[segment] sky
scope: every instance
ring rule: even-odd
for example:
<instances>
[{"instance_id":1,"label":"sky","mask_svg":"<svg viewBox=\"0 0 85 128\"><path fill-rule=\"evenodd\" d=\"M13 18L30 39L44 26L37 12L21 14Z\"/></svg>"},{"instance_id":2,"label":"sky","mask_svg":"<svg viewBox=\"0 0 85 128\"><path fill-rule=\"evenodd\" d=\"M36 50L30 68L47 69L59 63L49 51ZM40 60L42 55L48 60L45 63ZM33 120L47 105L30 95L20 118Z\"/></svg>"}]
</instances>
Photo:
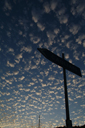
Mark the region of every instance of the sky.
<instances>
[{"instance_id":1,"label":"sky","mask_svg":"<svg viewBox=\"0 0 85 128\"><path fill-rule=\"evenodd\" d=\"M72 125L80 126L85 124L85 0L0 0L0 128L28 128L33 127L37 128L39 121L39 114L40 116L40 122L41 128L46 128L51 127L53 128L57 126L62 126L66 125L65 122L66 118L65 107L64 84L63 75L63 68L53 63L44 57L36 48L45 48L49 50L60 57L62 57L62 53L64 53L65 59L69 62L79 67L81 71L82 77L79 76L67 70L66 71L67 84L68 92L69 104L70 118L72 121Z\"/></svg>"}]
</instances>

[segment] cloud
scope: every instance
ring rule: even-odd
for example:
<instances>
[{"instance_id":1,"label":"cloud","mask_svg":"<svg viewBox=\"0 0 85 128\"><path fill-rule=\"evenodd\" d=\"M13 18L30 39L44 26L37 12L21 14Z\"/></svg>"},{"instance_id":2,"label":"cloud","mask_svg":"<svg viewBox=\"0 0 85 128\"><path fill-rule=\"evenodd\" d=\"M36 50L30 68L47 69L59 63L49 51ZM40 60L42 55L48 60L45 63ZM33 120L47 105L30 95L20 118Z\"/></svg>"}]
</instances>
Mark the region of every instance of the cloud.
<instances>
[{"instance_id":1,"label":"cloud","mask_svg":"<svg viewBox=\"0 0 85 128\"><path fill-rule=\"evenodd\" d=\"M2 51L1 47L0 46L0 51Z\"/></svg>"},{"instance_id":2,"label":"cloud","mask_svg":"<svg viewBox=\"0 0 85 128\"><path fill-rule=\"evenodd\" d=\"M52 93L54 94L54 91L49 91L49 94L53 94Z\"/></svg>"},{"instance_id":3,"label":"cloud","mask_svg":"<svg viewBox=\"0 0 85 128\"><path fill-rule=\"evenodd\" d=\"M78 42L78 44L82 44L82 40L84 40L85 38L85 34L81 34L77 37L79 38L76 38L76 42Z\"/></svg>"},{"instance_id":4,"label":"cloud","mask_svg":"<svg viewBox=\"0 0 85 128\"><path fill-rule=\"evenodd\" d=\"M19 78L20 81L24 80L25 77L23 76Z\"/></svg>"},{"instance_id":5,"label":"cloud","mask_svg":"<svg viewBox=\"0 0 85 128\"><path fill-rule=\"evenodd\" d=\"M36 24L38 22L39 18L38 14L33 11L32 14L32 19Z\"/></svg>"},{"instance_id":6,"label":"cloud","mask_svg":"<svg viewBox=\"0 0 85 128\"><path fill-rule=\"evenodd\" d=\"M51 10L55 10L57 5L58 5L56 0L52 0L51 3L50 7L51 5Z\"/></svg>"},{"instance_id":7,"label":"cloud","mask_svg":"<svg viewBox=\"0 0 85 128\"><path fill-rule=\"evenodd\" d=\"M71 13L74 15L79 16L77 15L82 15L83 18L85 18L85 12L84 14L85 10L85 1L83 0L81 0L81 3L79 0L75 1L72 0L71 3Z\"/></svg>"},{"instance_id":8,"label":"cloud","mask_svg":"<svg viewBox=\"0 0 85 128\"><path fill-rule=\"evenodd\" d=\"M43 58L41 61L42 66L43 65L47 64L46 63L46 62Z\"/></svg>"},{"instance_id":9,"label":"cloud","mask_svg":"<svg viewBox=\"0 0 85 128\"><path fill-rule=\"evenodd\" d=\"M55 37L54 33L51 31L47 31L47 36L48 38L53 40Z\"/></svg>"},{"instance_id":10,"label":"cloud","mask_svg":"<svg viewBox=\"0 0 85 128\"><path fill-rule=\"evenodd\" d=\"M18 63L21 61L19 60L23 58L22 53L18 54L15 56L15 62Z\"/></svg>"},{"instance_id":11,"label":"cloud","mask_svg":"<svg viewBox=\"0 0 85 128\"><path fill-rule=\"evenodd\" d=\"M42 83L41 82L42 87L46 87L46 84Z\"/></svg>"},{"instance_id":12,"label":"cloud","mask_svg":"<svg viewBox=\"0 0 85 128\"><path fill-rule=\"evenodd\" d=\"M18 75L19 71L14 71L13 73L14 75Z\"/></svg>"},{"instance_id":13,"label":"cloud","mask_svg":"<svg viewBox=\"0 0 85 128\"><path fill-rule=\"evenodd\" d=\"M55 28L54 31L54 32L56 35L61 31L57 28Z\"/></svg>"},{"instance_id":14,"label":"cloud","mask_svg":"<svg viewBox=\"0 0 85 128\"><path fill-rule=\"evenodd\" d=\"M61 38L61 42L65 44L66 46L66 43L69 39L70 37L71 36L67 34L62 37ZM62 43L61 45L63 45ZM71 41L69 41L69 42L70 42Z\"/></svg>"},{"instance_id":15,"label":"cloud","mask_svg":"<svg viewBox=\"0 0 85 128\"><path fill-rule=\"evenodd\" d=\"M66 47L69 48L71 47L71 41L69 41L66 43Z\"/></svg>"},{"instance_id":16,"label":"cloud","mask_svg":"<svg viewBox=\"0 0 85 128\"><path fill-rule=\"evenodd\" d=\"M37 25L40 30L43 31L45 30L45 27L42 23L38 22Z\"/></svg>"},{"instance_id":17,"label":"cloud","mask_svg":"<svg viewBox=\"0 0 85 128\"><path fill-rule=\"evenodd\" d=\"M69 100L72 101L73 101L73 99L69 97Z\"/></svg>"},{"instance_id":18,"label":"cloud","mask_svg":"<svg viewBox=\"0 0 85 128\"><path fill-rule=\"evenodd\" d=\"M5 77L3 76L0 77L2 78L0 79L5 80Z\"/></svg>"},{"instance_id":19,"label":"cloud","mask_svg":"<svg viewBox=\"0 0 85 128\"><path fill-rule=\"evenodd\" d=\"M39 43L41 39L40 38L36 36L30 35L30 40L35 44Z\"/></svg>"},{"instance_id":20,"label":"cloud","mask_svg":"<svg viewBox=\"0 0 85 128\"><path fill-rule=\"evenodd\" d=\"M79 31L80 30L80 26L75 24L72 24L69 29L70 32L74 35L76 35Z\"/></svg>"},{"instance_id":21,"label":"cloud","mask_svg":"<svg viewBox=\"0 0 85 128\"><path fill-rule=\"evenodd\" d=\"M9 98L8 101L13 101L14 99L13 98Z\"/></svg>"},{"instance_id":22,"label":"cloud","mask_svg":"<svg viewBox=\"0 0 85 128\"><path fill-rule=\"evenodd\" d=\"M14 49L12 48L8 48L8 52L14 53Z\"/></svg>"},{"instance_id":23,"label":"cloud","mask_svg":"<svg viewBox=\"0 0 85 128\"><path fill-rule=\"evenodd\" d=\"M85 70L81 70L83 76L85 76Z\"/></svg>"},{"instance_id":24,"label":"cloud","mask_svg":"<svg viewBox=\"0 0 85 128\"><path fill-rule=\"evenodd\" d=\"M73 57L77 60L79 60L79 54L75 49Z\"/></svg>"},{"instance_id":25,"label":"cloud","mask_svg":"<svg viewBox=\"0 0 85 128\"><path fill-rule=\"evenodd\" d=\"M7 36L10 37L11 37L11 32L9 31L7 31Z\"/></svg>"},{"instance_id":26,"label":"cloud","mask_svg":"<svg viewBox=\"0 0 85 128\"><path fill-rule=\"evenodd\" d=\"M47 46L48 47L52 45L54 41L54 38L57 36L53 33L55 32L49 31L46 32L48 39L48 44L46 44Z\"/></svg>"},{"instance_id":27,"label":"cloud","mask_svg":"<svg viewBox=\"0 0 85 128\"><path fill-rule=\"evenodd\" d=\"M22 83L21 85L20 83L18 86L19 89L19 87L23 87Z\"/></svg>"},{"instance_id":28,"label":"cloud","mask_svg":"<svg viewBox=\"0 0 85 128\"><path fill-rule=\"evenodd\" d=\"M38 7L37 8L33 7L31 14L32 12L32 19L36 24L42 16L43 12L43 10Z\"/></svg>"},{"instance_id":29,"label":"cloud","mask_svg":"<svg viewBox=\"0 0 85 128\"><path fill-rule=\"evenodd\" d=\"M55 80L55 77L54 76L49 76L48 80L53 80L51 81Z\"/></svg>"},{"instance_id":30,"label":"cloud","mask_svg":"<svg viewBox=\"0 0 85 128\"><path fill-rule=\"evenodd\" d=\"M9 72L9 71L5 73L7 74L5 75L10 76L14 74Z\"/></svg>"},{"instance_id":31,"label":"cloud","mask_svg":"<svg viewBox=\"0 0 85 128\"><path fill-rule=\"evenodd\" d=\"M48 2L44 2L43 7L44 7L44 11L47 13L49 13L51 11L50 6L50 5Z\"/></svg>"},{"instance_id":32,"label":"cloud","mask_svg":"<svg viewBox=\"0 0 85 128\"><path fill-rule=\"evenodd\" d=\"M10 67L15 67L15 63L10 63L8 60L7 62L7 66Z\"/></svg>"},{"instance_id":33,"label":"cloud","mask_svg":"<svg viewBox=\"0 0 85 128\"><path fill-rule=\"evenodd\" d=\"M68 59L69 58L69 54L65 54L65 58Z\"/></svg>"},{"instance_id":34,"label":"cloud","mask_svg":"<svg viewBox=\"0 0 85 128\"><path fill-rule=\"evenodd\" d=\"M56 15L59 20L60 24L67 24L68 20L68 15L66 13L66 8L63 6L61 9L56 12Z\"/></svg>"},{"instance_id":35,"label":"cloud","mask_svg":"<svg viewBox=\"0 0 85 128\"><path fill-rule=\"evenodd\" d=\"M78 14L82 14L85 10L85 2L83 0L81 4L80 2L76 9Z\"/></svg>"},{"instance_id":36,"label":"cloud","mask_svg":"<svg viewBox=\"0 0 85 128\"><path fill-rule=\"evenodd\" d=\"M78 98L81 98L81 95L77 95L79 96L76 96L76 100Z\"/></svg>"},{"instance_id":37,"label":"cloud","mask_svg":"<svg viewBox=\"0 0 85 128\"><path fill-rule=\"evenodd\" d=\"M58 16L60 23L61 24L66 24L68 21L68 16L66 15L60 15L62 16Z\"/></svg>"},{"instance_id":38,"label":"cloud","mask_svg":"<svg viewBox=\"0 0 85 128\"><path fill-rule=\"evenodd\" d=\"M48 70L44 70L45 75L48 76L49 72Z\"/></svg>"},{"instance_id":39,"label":"cloud","mask_svg":"<svg viewBox=\"0 0 85 128\"><path fill-rule=\"evenodd\" d=\"M20 51L22 52L23 51L30 53L32 52L32 47L30 46L26 46L28 47L23 46Z\"/></svg>"},{"instance_id":40,"label":"cloud","mask_svg":"<svg viewBox=\"0 0 85 128\"><path fill-rule=\"evenodd\" d=\"M36 96L37 95L41 96L41 92L36 92Z\"/></svg>"},{"instance_id":41,"label":"cloud","mask_svg":"<svg viewBox=\"0 0 85 128\"><path fill-rule=\"evenodd\" d=\"M4 8L3 6L4 11L8 10L12 10L12 7L10 3L6 0L5 1Z\"/></svg>"},{"instance_id":42,"label":"cloud","mask_svg":"<svg viewBox=\"0 0 85 128\"><path fill-rule=\"evenodd\" d=\"M27 65L24 67L25 72L26 71L29 71L31 68L31 64Z\"/></svg>"},{"instance_id":43,"label":"cloud","mask_svg":"<svg viewBox=\"0 0 85 128\"><path fill-rule=\"evenodd\" d=\"M18 59L18 60L22 58L22 53L21 53L17 55L16 54L16 59Z\"/></svg>"},{"instance_id":44,"label":"cloud","mask_svg":"<svg viewBox=\"0 0 85 128\"><path fill-rule=\"evenodd\" d=\"M85 39L83 42L83 47L85 47Z\"/></svg>"},{"instance_id":45,"label":"cloud","mask_svg":"<svg viewBox=\"0 0 85 128\"><path fill-rule=\"evenodd\" d=\"M40 59L36 60L35 58L34 61L37 66L38 65L40 64Z\"/></svg>"},{"instance_id":46,"label":"cloud","mask_svg":"<svg viewBox=\"0 0 85 128\"><path fill-rule=\"evenodd\" d=\"M85 104L84 104L82 105L80 106L84 108L85 108Z\"/></svg>"},{"instance_id":47,"label":"cloud","mask_svg":"<svg viewBox=\"0 0 85 128\"><path fill-rule=\"evenodd\" d=\"M20 91L17 91L13 90L15 95L21 94L18 92Z\"/></svg>"}]
</instances>

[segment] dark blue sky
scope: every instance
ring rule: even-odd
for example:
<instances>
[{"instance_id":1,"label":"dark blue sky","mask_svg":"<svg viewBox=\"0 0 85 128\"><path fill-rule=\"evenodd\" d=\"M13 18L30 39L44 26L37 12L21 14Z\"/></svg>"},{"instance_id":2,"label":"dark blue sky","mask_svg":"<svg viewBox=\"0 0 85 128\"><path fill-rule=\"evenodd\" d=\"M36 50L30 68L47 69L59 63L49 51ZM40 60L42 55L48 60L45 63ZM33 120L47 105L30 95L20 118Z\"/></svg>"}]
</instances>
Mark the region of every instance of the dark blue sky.
<instances>
[{"instance_id":1,"label":"dark blue sky","mask_svg":"<svg viewBox=\"0 0 85 128\"><path fill-rule=\"evenodd\" d=\"M65 112L64 86L63 79L63 68L51 62L44 57L36 48L45 48L51 51L57 55L61 57L63 52L66 60L73 64L77 66L81 69L82 77L80 77L66 70L68 89L70 115L73 125L81 125L85 124L85 1L83 0L38 0L4 0L0 2L0 103L0 124L1 128L18 128L31 127L32 125L37 128L38 124L38 118L40 114L41 120L42 128L52 126L52 128L56 126L61 126L65 125L65 121L66 117Z\"/></svg>"}]
</instances>

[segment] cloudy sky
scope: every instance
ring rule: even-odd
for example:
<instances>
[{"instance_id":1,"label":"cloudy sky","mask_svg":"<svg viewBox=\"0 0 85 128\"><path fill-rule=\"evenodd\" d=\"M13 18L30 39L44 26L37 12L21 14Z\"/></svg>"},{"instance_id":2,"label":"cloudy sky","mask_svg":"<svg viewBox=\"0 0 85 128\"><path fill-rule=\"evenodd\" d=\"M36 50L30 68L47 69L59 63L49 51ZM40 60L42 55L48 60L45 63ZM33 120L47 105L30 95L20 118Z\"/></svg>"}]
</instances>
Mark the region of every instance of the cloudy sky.
<instances>
[{"instance_id":1,"label":"cloudy sky","mask_svg":"<svg viewBox=\"0 0 85 128\"><path fill-rule=\"evenodd\" d=\"M68 71L66 71L68 90L70 116L73 125L81 125L85 124L85 0L0 0L0 128L29 128L33 126L37 128L38 124L38 118L40 114L42 128L52 126L52 128L56 126L61 126L65 125L66 114L65 113L65 106L63 72L63 68L51 62L44 57L36 48L46 48L60 57L62 57L63 52L66 60L73 64L77 66L81 69L82 77Z\"/></svg>"}]
</instances>

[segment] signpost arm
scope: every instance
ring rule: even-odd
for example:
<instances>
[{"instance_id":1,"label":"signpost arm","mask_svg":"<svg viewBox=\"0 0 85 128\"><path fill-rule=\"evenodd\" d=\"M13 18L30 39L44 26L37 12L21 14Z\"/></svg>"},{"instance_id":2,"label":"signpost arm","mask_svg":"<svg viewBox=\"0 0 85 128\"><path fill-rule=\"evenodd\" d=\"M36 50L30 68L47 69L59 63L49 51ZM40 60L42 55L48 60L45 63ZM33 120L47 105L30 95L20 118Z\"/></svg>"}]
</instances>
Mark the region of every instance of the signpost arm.
<instances>
[{"instance_id":1,"label":"signpost arm","mask_svg":"<svg viewBox=\"0 0 85 128\"><path fill-rule=\"evenodd\" d=\"M66 76L66 72L65 68L63 68L63 72L64 80L64 88L65 96L65 100L66 114L66 124L67 128L72 128L72 121L70 120L69 109L68 98L67 87ZM64 60L64 53L62 53L62 57Z\"/></svg>"}]
</instances>

